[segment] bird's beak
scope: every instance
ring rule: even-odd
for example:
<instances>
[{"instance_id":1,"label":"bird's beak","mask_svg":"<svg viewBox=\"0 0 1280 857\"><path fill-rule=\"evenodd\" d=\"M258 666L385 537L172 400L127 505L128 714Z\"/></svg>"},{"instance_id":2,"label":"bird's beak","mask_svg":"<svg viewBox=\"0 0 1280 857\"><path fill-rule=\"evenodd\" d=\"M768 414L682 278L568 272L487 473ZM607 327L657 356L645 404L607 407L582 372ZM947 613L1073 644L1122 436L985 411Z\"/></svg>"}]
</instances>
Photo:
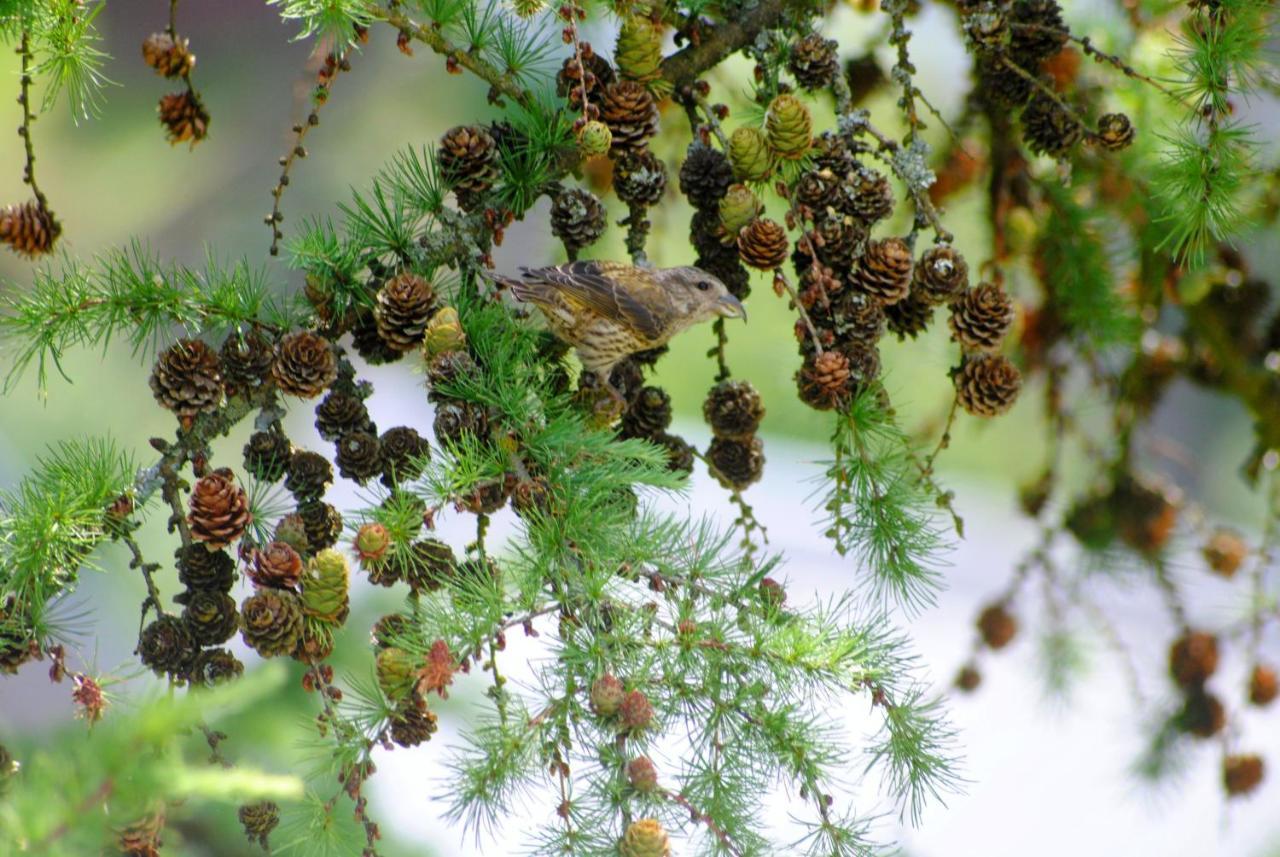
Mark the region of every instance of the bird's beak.
<instances>
[{"instance_id":1,"label":"bird's beak","mask_svg":"<svg viewBox=\"0 0 1280 857\"><path fill-rule=\"evenodd\" d=\"M746 321L747 317L747 311L739 299L732 295L725 295L718 299L717 306L718 314L724 317L733 318L740 318Z\"/></svg>"}]
</instances>

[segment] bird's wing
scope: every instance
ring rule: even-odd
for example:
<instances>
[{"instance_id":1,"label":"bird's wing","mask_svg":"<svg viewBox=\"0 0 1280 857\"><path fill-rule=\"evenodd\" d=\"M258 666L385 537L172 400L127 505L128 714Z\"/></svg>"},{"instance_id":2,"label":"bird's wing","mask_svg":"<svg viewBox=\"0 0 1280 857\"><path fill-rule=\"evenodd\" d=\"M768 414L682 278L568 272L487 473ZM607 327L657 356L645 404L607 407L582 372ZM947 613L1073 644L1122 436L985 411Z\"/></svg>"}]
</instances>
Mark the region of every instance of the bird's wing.
<instances>
[{"instance_id":1,"label":"bird's wing","mask_svg":"<svg viewBox=\"0 0 1280 857\"><path fill-rule=\"evenodd\" d=\"M590 310L604 318L621 323L651 341L659 340L668 327L672 311L670 299L655 280L627 264L595 260L572 262L557 266L522 270L523 279L518 288L512 284L512 294L519 299L544 304L551 302L550 292Z\"/></svg>"}]
</instances>

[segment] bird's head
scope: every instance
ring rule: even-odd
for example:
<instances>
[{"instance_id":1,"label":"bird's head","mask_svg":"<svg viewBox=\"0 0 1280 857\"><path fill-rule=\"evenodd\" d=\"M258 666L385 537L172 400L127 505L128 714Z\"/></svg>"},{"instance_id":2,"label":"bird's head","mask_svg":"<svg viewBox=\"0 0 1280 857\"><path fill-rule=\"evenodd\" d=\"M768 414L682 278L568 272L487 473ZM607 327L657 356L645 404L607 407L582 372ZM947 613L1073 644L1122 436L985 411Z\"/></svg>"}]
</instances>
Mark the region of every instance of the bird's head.
<instances>
[{"instance_id":1,"label":"bird's head","mask_svg":"<svg viewBox=\"0 0 1280 857\"><path fill-rule=\"evenodd\" d=\"M714 275L696 267L686 266L660 270L659 275L663 286L691 324L709 320L718 317L747 319L746 310L740 301L730 293L724 283Z\"/></svg>"}]
</instances>

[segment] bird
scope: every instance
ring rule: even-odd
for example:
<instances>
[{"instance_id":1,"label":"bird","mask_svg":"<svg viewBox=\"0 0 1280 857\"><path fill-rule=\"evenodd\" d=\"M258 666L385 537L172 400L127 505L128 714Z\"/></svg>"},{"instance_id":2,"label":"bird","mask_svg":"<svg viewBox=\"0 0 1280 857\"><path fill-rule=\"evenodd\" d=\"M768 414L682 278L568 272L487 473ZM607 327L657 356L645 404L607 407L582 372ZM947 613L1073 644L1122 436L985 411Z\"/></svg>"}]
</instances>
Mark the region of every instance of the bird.
<instances>
[{"instance_id":1,"label":"bird","mask_svg":"<svg viewBox=\"0 0 1280 857\"><path fill-rule=\"evenodd\" d=\"M507 288L516 300L536 306L546 318L553 334L575 348L585 370L596 374L606 388L617 394L608 380L611 369L630 354L664 345L674 336L696 324L719 317L747 319L744 306L717 277L696 267L649 268L603 260L587 260L536 268L520 268L520 279L495 275L496 283Z\"/></svg>"}]
</instances>

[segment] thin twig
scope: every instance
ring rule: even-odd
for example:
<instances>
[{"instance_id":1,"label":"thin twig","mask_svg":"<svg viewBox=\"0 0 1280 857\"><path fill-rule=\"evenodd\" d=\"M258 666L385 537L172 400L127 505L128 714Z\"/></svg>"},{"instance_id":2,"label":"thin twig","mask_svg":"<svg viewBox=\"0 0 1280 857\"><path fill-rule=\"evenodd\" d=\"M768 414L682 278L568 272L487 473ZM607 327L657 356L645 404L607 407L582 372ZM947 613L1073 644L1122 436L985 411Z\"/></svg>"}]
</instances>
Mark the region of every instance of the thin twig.
<instances>
[{"instance_id":1,"label":"thin twig","mask_svg":"<svg viewBox=\"0 0 1280 857\"><path fill-rule=\"evenodd\" d=\"M18 52L21 58L20 83L20 94L18 100L22 108L22 123L18 129L18 134L23 138L26 162L23 177L24 183L30 185L37 203L42 210L47 210L47 201L43 192L39 189L35 175L35 162L36 158L31 133L31 126L37 119L31 107L30 89L33 81L31 69L32 55L29 30L23 29Z\"/></svg>"}]
</instances>

